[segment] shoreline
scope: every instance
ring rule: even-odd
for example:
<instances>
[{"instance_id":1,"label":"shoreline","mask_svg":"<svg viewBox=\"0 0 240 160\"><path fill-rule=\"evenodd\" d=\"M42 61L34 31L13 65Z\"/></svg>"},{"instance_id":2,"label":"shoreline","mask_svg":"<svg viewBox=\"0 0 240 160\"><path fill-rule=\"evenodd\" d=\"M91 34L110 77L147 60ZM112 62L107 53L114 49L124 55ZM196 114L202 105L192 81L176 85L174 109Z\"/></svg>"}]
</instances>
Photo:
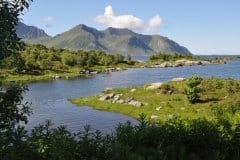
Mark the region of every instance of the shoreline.
<instances>
[{"instance_id":1,"label":"shoreline","mask_svg":"<svg viewBox=\"0 0 240 160\"><path fill-rule=\"evenodd\" d=\"M9 74L5 76L8 78L2 78L1 81L5 85L13 83L28 83L42 81L52 81L61 79L68 80L78 78L82 78L96 75L97 74L114 72L119 71L126 70L126 68L114 67L107 67L100 69L96 69L92 68L87 70L78 68L79 71L75 72L68 71L52 73L47 73L39 75L23 74Z\"/></svg>"},{"instance_id":2,"label":"shoreline","mask_svg":"<svg viewBox=\"0 0 240 160\"><path fill-rule=\"evenodd\" d=\"M181 60L173 61L169 61L159 62L157 61L153 62L145 61L147 62L132 61L135 63L132 65L122 65L124 66L119 65L106 67L107 66L96 66L86 70L79 68L75 69L78 71L72 71L72 69L60 72L55 72L47 73L39 75L27 74L11 74L7 73L5 77L4 74L0 77L3 84L5 85L13 83L29 83L41 81L48 81L62 79L66 79L64 80L70 79L93 76L97 74L106 73L116 72L119 71L126 70L129 68L166 68L171 67L175 68L176 67L195 66L200 65L198 66L203 66L217 64L221 65L222 64L226 64L227 62L226 60L222 60L217 62L215 61L210 62L205 60L193 60L179 59Z\"/></svg>"}]
</instances>

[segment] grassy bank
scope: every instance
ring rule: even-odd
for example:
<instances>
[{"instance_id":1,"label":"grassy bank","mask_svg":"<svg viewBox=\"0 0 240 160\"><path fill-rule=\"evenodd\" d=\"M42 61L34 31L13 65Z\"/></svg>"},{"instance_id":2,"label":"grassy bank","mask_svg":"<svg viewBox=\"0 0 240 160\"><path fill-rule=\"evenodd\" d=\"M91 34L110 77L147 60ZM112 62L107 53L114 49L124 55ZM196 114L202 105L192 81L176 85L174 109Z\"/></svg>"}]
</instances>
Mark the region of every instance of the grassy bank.
<instances>
[{"instance_id":1,"label":"grassy bank","mask_svg":"<svg viewBox=\"0 0 240 160\"><path fill-rule=\"evenodd\" d=\"M131 97L143 104L144 105L140 107L136 107L132 105L126 104L122 104L112 103L111 99L104 101L100 101L99 96L83 97L70 100L71 102L80 106L91 106L98 110L110 111L124 114L130 116L134 118L138 118L141 113L146 114L148 119L152 121L164 122L169 119L176 117L181 117L189 119L205 118L211 121L216 116L226 116L232 118L236 117L240 118L240 100L239 96L240 92L240 82L236 80L228 79L218 79L212 78L210 79L204 79L201 83L200 87L202 91L201 90L200 97L200 101L194 104L190 103L184 93L184 89L186 88L186 81L168 82L162 85L159 89L155 89L149 90L147 89L149 85L146 85L134 88L122 88L114 89L111 91L107 91L108 93L121 94L123 100ZM231 112L234 112L234 116L232 116Z\"/></svg>"},{"instance_id":2,"label":"grassy bank","mask_svg":"<svg viewBox=\"0 0 240 160\"><path fill-rule=\"evenodd\" d=\"M1 70L0 72L1 78L0 76L2 84L15 83L23 83L39 81L50 80L54 80L57 75L60 79L70 79L74 78L91 76L97 73L109 72L108 71L108 69L111 68L117 68L120 70L124 70L126 66L127 65L117 65L115 66L97 66L89 68L87 71L91 71L91 73L89 73L81 74L82 71L86 70L86 69L79 67L72 67L68 69L62 70L54 70L56 71L50 70L46 70L42 72L33 74L34 73L12 73L11 70Z\"/></svg>"}]
</instances>

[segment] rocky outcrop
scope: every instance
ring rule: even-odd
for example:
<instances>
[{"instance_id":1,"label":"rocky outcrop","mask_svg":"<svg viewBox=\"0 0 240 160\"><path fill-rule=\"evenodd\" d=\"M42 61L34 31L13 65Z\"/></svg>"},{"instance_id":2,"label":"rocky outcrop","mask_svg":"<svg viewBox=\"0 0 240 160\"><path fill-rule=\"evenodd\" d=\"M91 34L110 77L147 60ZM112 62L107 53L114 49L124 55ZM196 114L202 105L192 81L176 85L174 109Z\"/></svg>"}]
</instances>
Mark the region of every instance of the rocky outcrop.
<instances>
[{"instance_id":1,"label":"rocky outcrop","mask_svg":"<svg viewBox=\"0 0 240 160\"><path fill-rule=\"evenodd\" d=\"M131 100L131 101L127 103L130 105L132 105L136 107L140 107L143 106L143 103L135 100Z\"/></svg>"},{"instance_id":2,"label":"rocky outcrop","mask_svg":"<svg viewBox=\"0 0 240 160\"><path fill-rule=\"evenodd\" d=\"M171 61L167 62L159 63L152 65L150 65L150 68L160 68L175 67L187 66L202 65L216 64L220 62L211 61L210 63L210 61L202 60L192 60L180 59L182 60ZM220 63L222 63L221 61Z\"/></svg>"},{"instance_id":3,"label":"rocky outcrop","mask_svg":"<svg viewBox=\"0 0 240 160\"><path fill-rule=\"evenodd\" d=\"M79 75L87 75L85 76L93 75L101 73L109 73L118 71L127 70L125 68L113 67L109 67L111 68L106 68L102 70L96 70L84 69L80 71L79 70Z\"/></svg>"},{"instance_id":4,"label":"rocky outcrop","mask_svg":"<svg viewBox=\"0 0 240 160\"><path fill-rule=\"evenodd\" d=\"M103 71L108 73L113 72L125 70L124 68L114 67L109 67L111 68L107 68Z\"/></svg>"},{"instance_id":5,"label":"rocky outcrop","mask_svg":"<svg viewBox=\"0 0 240 160\"><path fill-rule=\"evenodd\" d=\"M163 83L161 82L157 82L155 83L151 83L148 87L147 85L146 90L152 90L161 88L161 87Z\"/></svg>"},{"instance_id":6,"label":"rocky outcrop","mask_svg":"<svg viewBox=\"0 0 240 160\"><path fill-rule=\"evenodd\" d=\"M84 69L80 71L79 74L82 75L92 75L100 73L99 71L86 70Z\"/></svg>"},{"instance_id":7,"label":"rocky outcrop","mask_svg":"<svg viewBox=\"0 0 240 160\"><path fill-rule=\"evenodd\" d=\"M160 117L156 115L151 115L151 117L149 118L154 119L158 119Z\"/></svg>"},{"instance_id":8,"label":"rocky outcrop","mask_svg":"<svg viewBox=\"0 0 240 160\"><path fill-rule=\"evenodd\" d=\"M182 77L179 77L171 79L172 82L183 81L186 79Z\"/></svg>"},{"instance_id":9,"label":"rocky outcrop","mask_svg":"<svg viewBox=\"0 0 240 160\"><path fill-rule=\"evenodd\" d=\"M107 101L112 103L121 104L126 104L131 105L136 107L140 107L145 105L141 102L136 100L132 97L128 97L124 100L123 98L122 100L122 94L118 94L110 93L109 94L105 94L100 96L99 99L101 101Z\"/></svg>"},{"instance_id":10,"label":"rocky outcrop","mask_svg":"<svg viewBox=\"0 0 240 160\"><path fill-rule=\"evenodd\" d=\"M109 93L111 94L107 94L100 96L99 100L101 101L105 101L110 99L114 97L116 95L113 93Z\"/></svg>"},{"instance_id":11,"label":"rocky outcrop","mask_svg":"<svg viewBox=\"0 0 240 160\"><path fill-rule=\"evenodd\" d=\"M110 88L106 88L105 87L104 92L112 91L114 89Z\"/></svg>"}]
</instances>

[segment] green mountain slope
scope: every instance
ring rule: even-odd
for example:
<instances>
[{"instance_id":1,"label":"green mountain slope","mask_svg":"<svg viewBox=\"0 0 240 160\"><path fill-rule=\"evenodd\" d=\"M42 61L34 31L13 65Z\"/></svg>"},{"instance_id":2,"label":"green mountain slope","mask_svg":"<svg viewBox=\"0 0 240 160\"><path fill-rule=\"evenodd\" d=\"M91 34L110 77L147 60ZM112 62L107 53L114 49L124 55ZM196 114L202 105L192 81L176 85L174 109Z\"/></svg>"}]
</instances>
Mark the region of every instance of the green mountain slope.
<instances>
[{"instance_id":1,"label":"green mountain slope","mask_svg":"<svg viewBox=\"0 0 240 160\"><path fill-rule=\"evenodd\" d=\"M69 30L65 32L48 39L39 41L29 41L35 43L40 43L49 47L54 47L75 50L85 49L86 50L102 50L108 53L112 54L119 53L127 55L127 54L134 55L150 55L154 54L158 52L175 52L181 54L191 54L188 49L165 37L158 35L145 35L136 33L128 29L107 28L106 30L100 31L94 28L92 28L82 24L80 24Z\"/></svg>"}]
</instances>

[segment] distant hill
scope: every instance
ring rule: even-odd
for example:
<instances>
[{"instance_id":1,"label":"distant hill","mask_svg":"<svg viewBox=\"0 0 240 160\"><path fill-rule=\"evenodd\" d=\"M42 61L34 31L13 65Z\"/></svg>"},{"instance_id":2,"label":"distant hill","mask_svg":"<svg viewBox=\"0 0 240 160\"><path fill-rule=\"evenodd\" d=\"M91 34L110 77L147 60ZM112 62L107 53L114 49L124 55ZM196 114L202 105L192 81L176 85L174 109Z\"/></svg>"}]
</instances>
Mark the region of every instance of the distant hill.
<instances>
[{"instance_id":1,"label":"distant hill","mask_svg":"<svg viewBox=\"0 0 240 160\"><path fill-rule=\"evenodd\" d=\"M175 52L181 54L191 54L188 49L165 37L158 35L145 35L136 33L128 29L108 28L106 30L100 31L94 28L92 28L82 24L80 24L71 29L70 30L52 37L44 40L34 41L27 39L27 41L35 43L40 43L49 47L54 47L75 50L83 49L88 50L101 50L112 54L116 53L136 55L150 55L154 54L158 52Z\"/></svg>"},{"instance_id":2,"label":"distant hill","mask_svg":"<svg viewBox=\"0 0 240 160\"><path fill-rule=\"evenodd\" d=\"M51 38L48 34L45 33L45 31L34 26L29 26L21 22L19 22L17 28L16 32L19 38L22 38L24 41L29 42L34 42L32 43L36 42L37 43L41 41L47 40Z\"/></svg>"}]
</instances>

